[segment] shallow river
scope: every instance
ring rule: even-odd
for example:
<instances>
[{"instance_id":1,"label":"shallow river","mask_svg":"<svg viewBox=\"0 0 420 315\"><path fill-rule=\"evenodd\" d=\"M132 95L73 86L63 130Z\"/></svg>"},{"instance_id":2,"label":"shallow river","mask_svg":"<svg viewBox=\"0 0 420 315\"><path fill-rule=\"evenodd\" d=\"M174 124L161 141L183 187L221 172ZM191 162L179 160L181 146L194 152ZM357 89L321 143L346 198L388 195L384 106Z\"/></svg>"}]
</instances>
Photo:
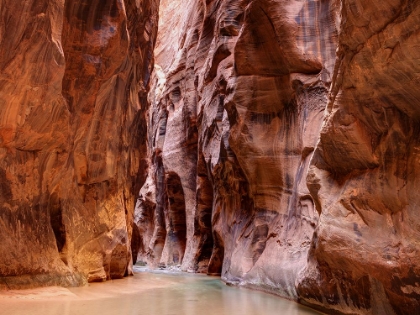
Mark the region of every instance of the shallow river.
<instances>
[{"instance_id":1,"label":"shallow river","mask_svg":"<svg viewBox=\"0 0 420 315\"><path fill-rule=\"evenodd\" d=\"M136 272L134 277L100 283L93 283L86 287L65 289L57 287L29 290L0 292L0 315L7 315L167 315L282 315L298 315L321 314L294 303L266 293L240 288L226 286L219 278L181 273L177 274L171 274L160 272Z\"/></svg>"}]
</instances>

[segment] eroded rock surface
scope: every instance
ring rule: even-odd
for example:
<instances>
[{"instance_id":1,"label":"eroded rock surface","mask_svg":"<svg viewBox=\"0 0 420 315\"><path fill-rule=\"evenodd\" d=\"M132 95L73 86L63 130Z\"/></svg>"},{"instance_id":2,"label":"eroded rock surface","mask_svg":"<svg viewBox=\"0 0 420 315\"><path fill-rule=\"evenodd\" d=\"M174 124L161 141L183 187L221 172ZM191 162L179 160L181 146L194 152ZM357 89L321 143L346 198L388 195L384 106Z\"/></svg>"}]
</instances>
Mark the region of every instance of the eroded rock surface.
<instances>
[{"instance_id":1,"label":"eroded rock surface","mask_svg":"<svg viewBox=\"0 0 420 315\"><path fill-rule=\"evenodd\" d=\"M313 250L310 261L299 284L299 292L306 301L319 305L325 303L325 296L332 308L347 312L356 310L378 314L416 314L420 312L419 210L419 135L420 93L418 88L419 54L420 7L418 2L393 1L387 2L373 1L366 5L361 1L342 1L342 19L335 74L329 100L326 119L320 134L320 139L308 172L308 186L321 215L313 242Z\"/></svg>"},{"instance_id":2,"label":"eroded rock surface","mask_svg":"<svg viewBox=\"0 0 420 315\"><path fill-rule=\"evenodd\" d=\"M152 163L147 181L140 192L135 221L141 232L140 259L155 265L179 265L183 270L221 273L226 281L265 287L292 298L297 298L295 282L299 271L305 267L312 237L319 216L306 183L308 168L319 134L327 101L328 91L333 76L337 35L335 3L312 1L213 1L207 2L189 1L190 11L183 11L173 3L163 1L161 5L161 19L156 52L156 65L153 88L150 94L152 106L149 113L149 154ZM174 223L173 217L185 219L186 238L177 236L182 223ZM174 248L185 248L184 254ZM172 197L174 189L178 192L176 198Z\"/></svg>"},{"instance_id":3,"label":"eroded rock surface","mask_svg":"<svg viewBox=\"0 0 420 315\"><path fill-rule=\"evenodd\" d=\"M53 284L70 285L121 277L131 272L131 240L134 203L144 171L146 98L152 63L157 20L158 0L128 1L31 0L25 1L4 0L0 2L0 255L0 288L6 288Z\"/></svg>"},{"instance_id":4,"label":"eroded rock surface","mask_svg":"<svg viewBox=\"0 0 420 315\"><path fill-rule=\"evenodd\" d=\"M351 0L213 0L161 1L154 73L152 69L159 1L155 0L106 0L102 1L56 0L2 1L0 10L0 288L55 284L70 285L121 277L131 272L132 260L194 272L220 273L226 282L260 288L329 311L353 314L420 314L420 224L417 212L419 201L419 90L420 2L403 0L373 1ZM153 83L149 94L148 85L150 77Z\"/></svg>"},{"instance_id":5,"label":"eroded rock surface","mask_svg":"<svg viewBox=\"0 0 420 315\"><path fill-rule=\"evenodd\" d=\"M153 265L177 266L184 270L221 274L225 281L261 288L324 309L346 313L383 314L414 314L419 312L419 226L416 214L419 183L417 148L418 144L418 44L419 6L416 1L376 1L342 0L270 1L266 0L218 1L190 1L186 4L162 0L160 25L148 123L148 147L150 166L147 180L140 192L134 220L138 229L138 259Z\"/></svg>"}]
</instances>

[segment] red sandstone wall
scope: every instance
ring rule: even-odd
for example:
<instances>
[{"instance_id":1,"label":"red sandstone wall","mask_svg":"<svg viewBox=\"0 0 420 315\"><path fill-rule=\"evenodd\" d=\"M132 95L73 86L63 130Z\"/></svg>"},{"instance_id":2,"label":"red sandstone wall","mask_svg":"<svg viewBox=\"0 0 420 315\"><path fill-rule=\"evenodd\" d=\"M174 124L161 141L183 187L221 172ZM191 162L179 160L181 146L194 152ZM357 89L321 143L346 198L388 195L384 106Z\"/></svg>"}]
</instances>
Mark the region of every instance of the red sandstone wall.
<instances>
[{"instance_id":1,"label":"red sandstone wall","mask_svg":"<svg viewBox=\"0 0 420 315\"><path fill-rule=\"evenodd\" d=\"M158 1L111 0L101 1L52 0L24 1L2 0L0 10L0 288L55 284L70 285L121 277L131 273L132 258L156 266L176 267L187 271L220 274L226 282L260 288L327 310L361 314L416 314L420 312L419 226L419 123L418 96L420 6L417 1L306 0L302 1L258 0L162 1L153 75L153 48L157 32Z\"/></svg>"},{"instance_id":2,"label":"red sandstone wall","mask_svg":"<svg viewBox=\"0 0 420 315\"><path fill-rule=\"evenodd\" d=\"M0 3L0 255L0 288L53 284L70 285L121 277L131 272L131 239L135 193L141 184L145 163L145 111L147 107L146 97L153 58L153 49L157 23L157 1L119 1L115 0L99 1L57 0L23 1L5 0Z\"/></svg>"}]
</instances>

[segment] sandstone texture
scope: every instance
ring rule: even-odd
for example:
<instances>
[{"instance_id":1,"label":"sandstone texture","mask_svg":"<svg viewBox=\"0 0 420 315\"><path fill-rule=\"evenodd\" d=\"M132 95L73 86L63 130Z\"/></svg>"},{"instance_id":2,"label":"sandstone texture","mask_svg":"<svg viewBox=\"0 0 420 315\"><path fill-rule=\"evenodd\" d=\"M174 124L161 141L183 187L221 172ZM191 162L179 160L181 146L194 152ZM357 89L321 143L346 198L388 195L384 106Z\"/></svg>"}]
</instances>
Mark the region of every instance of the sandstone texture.
<instances>
[{"instance_id":1,"label":"sandstone texture","mask_svg":"<svg viewBox=\"0 0 420 315\"><path fill-rule=\"evenodd\" d=\"M187 271L220 274L226 282L263 289L327 311L351 314L420 314L420 225L417 213L420 195L419 150L419 51L420 5L419 1L306 0L300 1L262 0L186 1L181 3L162 0L152 86L149 96L151 106L148 112L148 176L140 192L135 211L134 253L138 260L153 266L175 267Z\"/></svg>"},{"instance_id":2,"label":"sandstone texture","mask_svg":"<svg viewBox=\"0 0 420 315\"><path fill-rule=\"evenodd\" d=\"M225 282L265 290L334 314L420 314L420 193L420 62L420 1L402 0L187 0L183 1L159 0L1 0L0 13L0 289L22 288L38 285L79 285L89 281L101 281L131 274L132 262L187 271L221 275Z\"/></svg>"},{"instance_id":3,"label":"sandstone texture","mask_svg":"<svg viewBox=\"0 0 420 315\"><path fill-rule=\"evenodd\" d=\"M90 281L100 281L112 278L119 278L132 272L131 237L135 197L144 179L146 146L145 112L147 108L148 84L153 62L153 49L157 27L158 0L95 0L91 1L69 0L30 0L26 1L2 0L0 6L0 288L19 288L37 285L77 285Z\"/></svg>"},{"instance_id":4,"label":"sandstone texture","mask_svg":"<svg viewBox=\"0 0 420 315\"><path fill-rule=\"evenodd\" d=\"M317 305L329 303L332 308L347 312L370 312L374 314L420 314L420 226L419 205L420 172L419 137L420 91L418 87L420 30L420 3L416 1L372 1L368 4L354 0L342 2L340 32L336 63L325 120L307 176L307 184L320 215L320 220L313 238L309 263L302 275L298 287L298 292L304 300Z\"/></svg>"}]
</instances>

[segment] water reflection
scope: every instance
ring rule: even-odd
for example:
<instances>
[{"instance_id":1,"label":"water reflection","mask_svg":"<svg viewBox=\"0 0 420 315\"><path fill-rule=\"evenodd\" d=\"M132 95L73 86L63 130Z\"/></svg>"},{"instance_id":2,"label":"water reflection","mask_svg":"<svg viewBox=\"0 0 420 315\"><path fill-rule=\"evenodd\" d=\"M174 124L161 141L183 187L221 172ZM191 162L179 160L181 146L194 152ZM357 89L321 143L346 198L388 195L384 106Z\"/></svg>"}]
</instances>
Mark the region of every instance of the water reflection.
<instances>
[{"instance_id":1,"label":"water reflection","mask_svg":"<svg viewBox=\"0 0 420 315\"><path fill-rule=\"evenodd\" d=\"M229 315L306 315L318 313L293 302L260 292L226 286L217 278L200 275L139 272L133 277L96 284L91 284L87 287L66 289L60 288L52 288L0 293L0 315L79 315L90 314L113 315L208 315L212 314Z\"/></svg>"}]
</instances>

